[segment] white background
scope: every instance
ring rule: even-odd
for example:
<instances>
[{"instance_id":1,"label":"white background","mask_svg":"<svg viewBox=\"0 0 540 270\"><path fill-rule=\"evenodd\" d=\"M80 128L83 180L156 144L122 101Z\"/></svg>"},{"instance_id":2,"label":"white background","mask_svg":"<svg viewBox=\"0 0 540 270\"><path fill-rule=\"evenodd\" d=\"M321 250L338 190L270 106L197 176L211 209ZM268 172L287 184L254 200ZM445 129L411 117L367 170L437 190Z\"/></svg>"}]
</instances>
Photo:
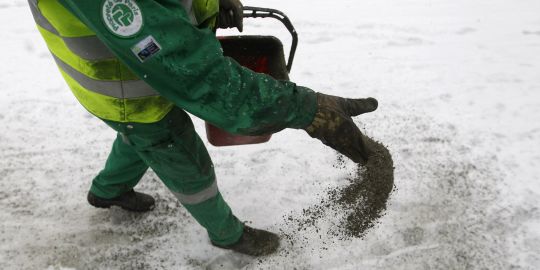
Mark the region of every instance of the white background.
<instances>
[{"instance_id":1,"label":"white background","mask_svg":"<svg viewBox=\"0 0 540 270\"><path fill-rule=\"evenodd\" d=\"M293 81L322 92L351 97L377 97L381 106L376 112L357 119L365 133L387 144L394 157L396 190L392 193L386 214L364 239L340 240L324 233L339 217L328 214L313 228L296 233L295 246L285 241L279 253L248 265L249 269L529 269L540 268L540 101L540 2L536 0L345 0L339 1L301 0L287 1L245 1L249 5L278 8L290 16L300 35L300 44L291 76ZM91 180L102 167L115 134L78 104L63 81L35 26L26 2L22 0L0 0L0 46L1 50L0 80L0 264L3 269L51 269L64 268L87 269L200 269L215 256L225 252L210 246L204 231L175 200L152 172L148 172L138 188L157 197L157 207L153 212L141 215L130 214L118 209L102 210L89 207L85 199ZM291 233L294 227L282 217L287 215L300 216L302 210L321 199L326 189L343 185L354 170L353 163L337 166L337 154L300 131L287 130L273 136L270 142L262 145L220 148L209 146L216 168L221 191L237 215L256 227ZM245 22L246 33L276 35L287 45L290 39L279 23L251 19ZM203 121L194 121L204 140Z\"/></svg>"}]
</instances>

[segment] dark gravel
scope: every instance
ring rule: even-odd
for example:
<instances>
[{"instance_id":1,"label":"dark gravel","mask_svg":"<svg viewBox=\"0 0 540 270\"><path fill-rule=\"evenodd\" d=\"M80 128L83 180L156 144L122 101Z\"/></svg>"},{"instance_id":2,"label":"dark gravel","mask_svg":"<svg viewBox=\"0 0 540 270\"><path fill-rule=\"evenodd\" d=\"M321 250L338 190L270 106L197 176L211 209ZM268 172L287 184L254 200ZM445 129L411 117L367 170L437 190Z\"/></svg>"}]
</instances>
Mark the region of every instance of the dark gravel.
<instances>
[{"instance_id":1,"label":"dark gravel","mask_svg":"<svg viewBox=\"0 0 540 270\"><path fill-rule=\"evenodd\" d=\"M394 186L394 170L392 157L387 148L383 145L368 138L366 141L368 146L374 153L364 166L359 166L355 178L351 179L351 183L347 186L334 192L335 203L341 208L349 212L345 220L342 220L340 225L341 231L346 237L362 237L368 229L372 228L383 214L386 209L386 204L390 194Z\"/></svg>"},{"instance_id":2,"label":"dark gravel","mask_svg":"<svg viewBox=\"0 0 540 270\"><path fill-rule=\"evenodd\" d=\"M363 237L368 230L376 225L380 217L384 215L388 198L394 187L394 170L392 157L388 150L384 145L365 136L367 146L371 149L373 153L366 164L359 164L357 169L353 176L349 180L349 184L343 187L328 190L326 196L317 204L303 210L301 215L291 215L286 217L286 220L295 227L294 231L299 231L313 229L318 233L325 233L317 228L318 221L326 218L335 213L346 213L340 221L327 232L341 240L346 239ZM290 233L282 232L292 245L300 239L295 239L295 235ZM337 162L343 162L341 158Z\"/></svg>"}]
</instances>

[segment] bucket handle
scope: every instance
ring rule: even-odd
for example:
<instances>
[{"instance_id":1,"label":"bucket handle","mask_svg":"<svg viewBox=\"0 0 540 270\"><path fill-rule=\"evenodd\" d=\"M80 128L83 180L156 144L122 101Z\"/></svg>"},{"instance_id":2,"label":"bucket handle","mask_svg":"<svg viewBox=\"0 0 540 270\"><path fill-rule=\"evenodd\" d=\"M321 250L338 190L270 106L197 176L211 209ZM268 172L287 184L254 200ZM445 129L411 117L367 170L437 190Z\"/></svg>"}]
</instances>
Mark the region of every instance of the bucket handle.
<instances>
[{"instance_id":1,"label":"bucket handle","mask_svg":"<svg viewBox=\"0 0 540 270\"><path fill-rule=\"evenodd\" d=\"M244 9L243 18L273 18L281 21L288 30L292 37L292 43L287 64L287 69L290 74L298 43L298 35L293 25L287 16L282 12L278 10L266 8L254 7L248 6L244 6L243 11Z\"/></svg>"}]
</instances>

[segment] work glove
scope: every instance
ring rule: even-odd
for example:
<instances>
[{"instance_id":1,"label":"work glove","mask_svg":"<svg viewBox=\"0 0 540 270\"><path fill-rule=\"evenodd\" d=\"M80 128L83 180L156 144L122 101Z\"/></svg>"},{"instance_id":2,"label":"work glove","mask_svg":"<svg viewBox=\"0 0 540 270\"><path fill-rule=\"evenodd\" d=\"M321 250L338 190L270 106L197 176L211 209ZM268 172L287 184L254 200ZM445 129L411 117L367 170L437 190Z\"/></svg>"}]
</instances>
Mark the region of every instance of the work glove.
<instances>
[{"instance_id":1,"label":"work glove","mask_svg":"<svg viewBox=\"0 0 540 270\"><path fill-rule=\"evenodd\" d=\"M243 30L243 7L242 3L238 0L220 0L219 5L219 12L217 20L217 28L232 28L236 27L241 33Z\"/></svg>"},{"instance_id":2,"label":"work glove","mask_svg":"<svg viewBox=\"0 0 540 270\"><path fill-rule=\"evenodd\" d=\"M367 161L372 152L367 146L365 138L353 121L351 117L376 110L378 105L377 100L373 98L359 99L350 99L318 93L317 94L318 109L313 121L308 127L304 128L311 137L318 139L326 145L346 156L355 162L363 164Z\"/></svg>"}]
</instances>

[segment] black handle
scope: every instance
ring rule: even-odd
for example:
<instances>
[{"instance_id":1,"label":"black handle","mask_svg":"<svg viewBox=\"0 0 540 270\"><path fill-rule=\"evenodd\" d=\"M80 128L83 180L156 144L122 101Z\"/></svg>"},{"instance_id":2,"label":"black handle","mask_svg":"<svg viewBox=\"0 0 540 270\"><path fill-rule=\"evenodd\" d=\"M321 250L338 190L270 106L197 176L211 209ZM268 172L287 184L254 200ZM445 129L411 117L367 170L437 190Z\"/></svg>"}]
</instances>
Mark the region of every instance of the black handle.
<instances>
[{"instance_id":1,"label":"black handle","mask_svg":"<svg viewBox=\"0 0 540 270\"><path fill-rule=\"evenodd\" d=\"M287 69L290 73L292 66L293 62L298 43L298 35L294 27L288 17L282 12L278 10L273 9L256 7L244 6L244 11L243 18L273 18L278 20L282 22L289 31L292 37L292 43L290 51L289 58L287 64Z\"/></svg>"}]
</instances>

